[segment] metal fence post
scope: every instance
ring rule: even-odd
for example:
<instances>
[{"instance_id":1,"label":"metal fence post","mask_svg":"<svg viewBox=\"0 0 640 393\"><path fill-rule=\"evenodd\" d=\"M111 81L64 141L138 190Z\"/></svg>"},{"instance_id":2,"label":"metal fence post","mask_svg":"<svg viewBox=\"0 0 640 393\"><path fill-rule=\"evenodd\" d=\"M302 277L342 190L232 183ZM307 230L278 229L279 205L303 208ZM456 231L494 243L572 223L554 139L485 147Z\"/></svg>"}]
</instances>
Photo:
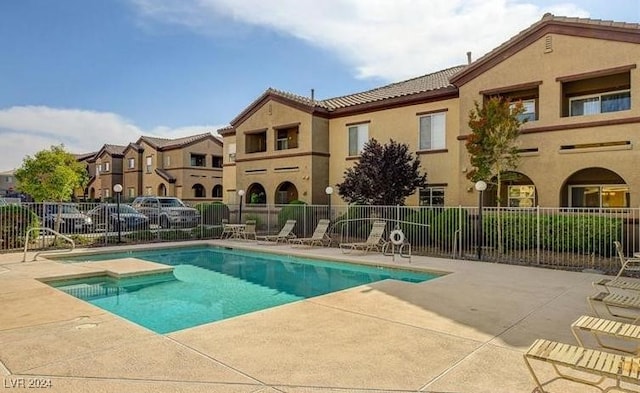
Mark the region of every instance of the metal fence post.
<instances>
[{"instance_id":1,"label":"metal fence post","mask_svg":"<svg viewBox=\"0 0 640 393\"><path fill-rule=\"evenodd\" d=\"M536 207L536 258L536 262L539 266L540 262L541 242L541 233L540 212L540 207L538 204Z\"/></svg>"}]
</instances>

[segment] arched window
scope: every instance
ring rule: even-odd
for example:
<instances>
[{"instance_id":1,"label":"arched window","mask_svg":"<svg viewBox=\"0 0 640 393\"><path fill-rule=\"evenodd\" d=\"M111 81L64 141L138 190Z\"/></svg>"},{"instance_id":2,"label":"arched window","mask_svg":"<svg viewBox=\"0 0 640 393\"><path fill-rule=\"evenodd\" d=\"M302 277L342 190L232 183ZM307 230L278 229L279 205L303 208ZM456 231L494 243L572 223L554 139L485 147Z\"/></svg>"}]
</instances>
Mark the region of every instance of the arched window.
<instances>
[{"instance_id":1,"label":"arched window","mask_svg":"<svg viewBox=\"0 0 640 393\"><path fill-rule=\"evenodd\" d=\"M196 198L205 198L206 196L206 192L204 187L200 184L195 184L192 188L193 192L193 196Z\"/></svg>"},{"instance_id":2,"label":"arched window","mask_svg":"<svg viewBox=\"0 0 640 393\"><path fill-rule=\"evenodd\" d=\"M257 183L253 183L247 188L246 195L246 204L266 204L266 193L264 188L261 184Z\"/></svg>"},{"instance_id":3,"label":"arched window","mask_svg":"<svg viewBox=\"0 0 640 393\"><path fill-rule=\"evenodd\" d=\"M596 167L581 169L568 177L563 186L561 192L560 199L563 206L573 207L596 208L623 208L630 207L629 188L624 179L616 173L608 169Z\"/></svg>"},{"instance_id":4,"label":"arched window","mask_svg":"<svg viewBox=\"0 0 640 393\"><path fill-rule=\"evenodd\" d=\"M212 197L215 198L222 198L223 189L221 185L215 185L212 190Z\"/></svg>"},{"instance_id":5,"label":"arched window","mask_svg":"<svg viewBox=\"0 0 640 393\"><path fill-rule=\"evenodd\" d=\"M275 200L276 204L287 204L292 201L298 199L298 193L297 189L293 183L287 181L282 183L277 187L275 195Z\"/></svg>"}]
</instances>

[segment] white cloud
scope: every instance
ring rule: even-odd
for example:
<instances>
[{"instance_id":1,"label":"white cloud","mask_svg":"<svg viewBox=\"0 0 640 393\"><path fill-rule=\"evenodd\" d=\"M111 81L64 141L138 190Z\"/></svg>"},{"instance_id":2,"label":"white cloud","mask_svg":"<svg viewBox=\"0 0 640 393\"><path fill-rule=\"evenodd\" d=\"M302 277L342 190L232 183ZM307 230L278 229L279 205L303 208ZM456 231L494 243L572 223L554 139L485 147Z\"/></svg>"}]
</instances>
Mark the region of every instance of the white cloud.
<instances>
[{"instance_id":1,"label":"white cloud","mask_svg":"<svg viewBox=\"0 0 640 393\"><path fill-rule=\"evenodd\" d=\"M305 41L335 53L353 68L355 75L360 78L378 77L392 82L465 63L467 50L477 58L540 19L545 12L569 16L588 17L588 12L573 3L554 3L550 6L541 7L530 1L500 0L284 0L132 0L144 17L168 23L183 25L202 33L210 33L212 25L224 20L267 28Z\"/></svg>"},{"instance_id":2,"label":"white cloud","mask_svg":"<svg viewBox=\"0 0 640 393\"><path fill-rule=\"evenodd\" d=\"M175 138L207 132L213 132L221 126L189 126L177 128L159 126L147 131L143 130L117 114L76 109L62 109L43 106L16 106L0 110L0 140L2 140L2 153L0 157L0 171L12 169L20 166L24 157L55 145L63 144L66 150L75 153L85 153L99 150L105 144L126 145L131 142L135 142L141 135L153 136L167 138Z\"/></svg>"}]
</instances>

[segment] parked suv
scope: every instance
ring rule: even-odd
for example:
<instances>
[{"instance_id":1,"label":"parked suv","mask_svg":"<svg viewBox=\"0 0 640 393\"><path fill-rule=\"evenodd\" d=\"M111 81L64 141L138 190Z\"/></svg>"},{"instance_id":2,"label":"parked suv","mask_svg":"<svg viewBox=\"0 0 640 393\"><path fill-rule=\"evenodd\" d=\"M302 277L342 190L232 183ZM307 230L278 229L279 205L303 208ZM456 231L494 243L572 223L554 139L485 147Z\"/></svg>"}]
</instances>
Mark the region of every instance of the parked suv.
<instances>
[{"instance_id":1,"label":"parked suv","mask_svg":"<svg viewBox=\"0 0 640 393\"><path fill-rule=\"evenodd\" d=\"M132 207L148 217L151 225L158 225L162 228L181 227L192 227L200 224L201 219L200 214L196 209L186 206L179 198L173 197L140 196L136 198L132 203Z\"/></svg>"}]
</instances>

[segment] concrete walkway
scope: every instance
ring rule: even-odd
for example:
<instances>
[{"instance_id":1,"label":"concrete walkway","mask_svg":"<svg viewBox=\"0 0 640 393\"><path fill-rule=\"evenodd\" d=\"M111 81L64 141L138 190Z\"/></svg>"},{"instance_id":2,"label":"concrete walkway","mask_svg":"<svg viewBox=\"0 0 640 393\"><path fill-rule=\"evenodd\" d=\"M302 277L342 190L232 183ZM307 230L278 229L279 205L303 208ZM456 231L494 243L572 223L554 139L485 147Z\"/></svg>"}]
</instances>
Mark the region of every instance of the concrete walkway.
<instances>
[{"instance_id":1,"label":"concrete walkway","mask_svg":"<svg viewBox=\"0 0 640 393\"><path fill-rule=\"evenodd\" d=\"M580 315L590 313L585 298L594 291L591 283L602 275L415 256L411 261L378 255L345 255L336 249L298 249L287 246L263 246L237 241L214 241L210 244L368 263L451 273L421 284L387 280L161 336L37 281L38 278L86 275L102 271L131 272L148 268L125 260L119 267L111 262L67 264L44 260L22 263L22 254L0 254L0 392L23 391L21 384L50 384L49 392L342 392L402 391L492 393L533 392L535 387L521 356L534 339L541 337L576 344L568 326ZM557 380L546 387L550 392L581 393L589 390L583 385ZM550 366L540 363L541 376L553 377ZM152 248L171 246L164 244L137 247ZM106 248L91 252L114 250Z\"/></svg>"}]
</instances>

